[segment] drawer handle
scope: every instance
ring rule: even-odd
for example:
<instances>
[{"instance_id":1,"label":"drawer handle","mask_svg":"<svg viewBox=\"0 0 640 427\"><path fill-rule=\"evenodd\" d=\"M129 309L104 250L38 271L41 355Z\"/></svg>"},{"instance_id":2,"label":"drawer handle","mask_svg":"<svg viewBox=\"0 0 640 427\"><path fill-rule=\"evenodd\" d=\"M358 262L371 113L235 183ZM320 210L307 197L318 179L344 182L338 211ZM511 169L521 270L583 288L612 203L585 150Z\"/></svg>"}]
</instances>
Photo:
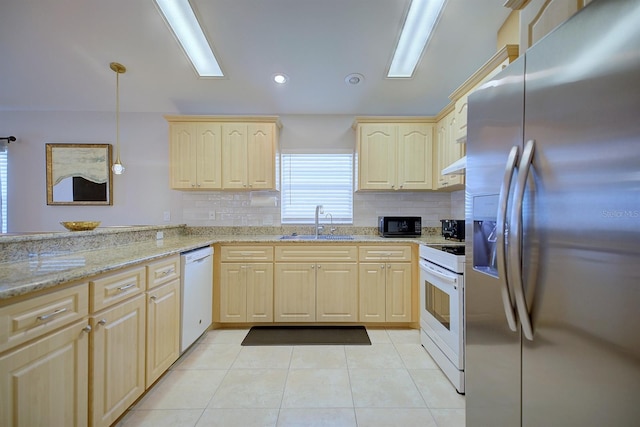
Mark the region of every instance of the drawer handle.
<instances>
[{"instance_id":1,"label":"drawer handle","mask_svg":"<svg viewBox=\"0 0 640 427\"><path fill-rule=\"evenodd\" d=\"M62 308L60 309L54 311L54 312L44 315L38 316L37 319L39 321L44 321L48 320L48 319L63 313L67 311L67 308Z\"/></svg>"},{"instance_id":2,"label":"drawer handle","mask_svg":"<svg viewBox=\"0 0 640 427\"><path fill-rule=\"evenodd\" d=\"M164 276L168 276L166 275L172 274L176 271L174 270L176 269L172 268L168 270L164 270L161 275Z\"/></svg>"},{"instance_id":3,"label":"drawer handle","mask_svg":"<svg viewBox=\"0 0 640 427\"><path fill-rule=\"evenodd\" d=\"M131 288L137 285L135 283L131 283L117 288L117 290L121 292Z\"/></svg>"},{"instance_id":4,"label":"drawer handle","mask_svg":"<svg viewBox=\"0 0 640 427\"><path fill-rule=\"evenodd\" d=\"M157 296L156 295L152 295L151 297L150 295L150 300L151 300L155 301L157 298Z\"/></svg>"}]
</instances>

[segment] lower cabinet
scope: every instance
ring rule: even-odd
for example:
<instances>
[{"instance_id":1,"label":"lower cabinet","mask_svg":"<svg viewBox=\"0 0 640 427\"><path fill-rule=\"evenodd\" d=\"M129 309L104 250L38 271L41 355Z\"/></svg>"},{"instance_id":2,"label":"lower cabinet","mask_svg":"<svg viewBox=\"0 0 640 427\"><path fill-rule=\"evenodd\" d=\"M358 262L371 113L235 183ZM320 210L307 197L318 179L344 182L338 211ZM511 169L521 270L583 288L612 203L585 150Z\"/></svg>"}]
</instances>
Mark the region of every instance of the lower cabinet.
<instances>
[{"instance_id":1,"label":"lower cabinet","mask_svg":"<svg viewBox=\"0 0 640 427\"><path fill-rule=\"evenodd\" d=\"M412 275L411 246L362 246L359 250L359 308L359 320L363 322L412 322Z\"/></svg>"},{"instance_id":2,"label":"lower cabinet","mask_svg":"<svg viewBox=\"0 0 640 427\"><path fill-rule=\"evenodd\" d=\"M279 322L355 322L358 318L358 298L357 285L358 281L357 252L356 246L329 245L325 246L284 246L276 246L276 253L274 295L274 321ZM321 260L324 262L312 262L312 260Z\"/></svg>"},{"instance_id":3,"label":"lower cabinet","mask_svg":"<svg viewBox=\"0 0 640 427\"><path fill-rule=\"evenodd\" d=\"M90 418L92 426L110 426L145 390L145 294L141 294L90 316L90 324L93 329L91 335L91 368L89 374L92 381L90 392Z\"/></svg>"},{"instance_id":4,"label":"lower cabinet","mask_svg":"<svg viewBox=\"0 0 640 427\"><path fill-rule=\"evenodd\" d=\"M180 315L181 299L179 278L166 284L147 291L146 330L146 388L150 387L179 357L180 323L181 319Z\"/></svg>"},{"instance_id":5,"label":"lower cabinet","mask_svg":"<svg viewBox=\"0 0 640 427\"><path fill-rule=\"evenodd\" d=\"M0 426L86 426L88 421L87 410L89 335L90 329L84 319L55 332L49 334L31 343L10 351L0 357Z\"/></svg>"},{"instance_id":6,"label":"lower cabinet","mask_svg":"<svg viewBox=\"0 0 640 427\"><path fill-rule=\"evenodd\" d=\"M329 322L356 322L358 319L358 291L357 278L358 272L356 263L324 263L316 265L316 321Z\"/></svg>"},{"instance_id":7,"label":"lower cabinet","mask_svg":"<svg viewBox=\"0 0 640 427\"><path fill-rule=\"evenodd\" d=\"M223 246L221 250L220 281L220 322L225 323L250 322L254 323L267 322L273 322L273 246Z\"/></svg>"}]
</instances>

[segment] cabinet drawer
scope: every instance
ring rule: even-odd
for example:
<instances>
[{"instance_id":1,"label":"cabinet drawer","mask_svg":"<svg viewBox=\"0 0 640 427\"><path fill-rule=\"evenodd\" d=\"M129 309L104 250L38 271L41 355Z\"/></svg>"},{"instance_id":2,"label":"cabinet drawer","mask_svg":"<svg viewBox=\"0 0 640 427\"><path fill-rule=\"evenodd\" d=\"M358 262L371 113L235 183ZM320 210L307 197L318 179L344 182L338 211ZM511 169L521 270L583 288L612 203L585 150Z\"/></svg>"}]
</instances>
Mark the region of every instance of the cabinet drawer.
<instances>
[{"instance_id":1,"label":"cabinet drawer","mask_svg":"<svg viewBox=\"0 0 640 427\"><path fill-rule=\"evenodd\" d=\"M89 299L88 284L83 282L82 284L30 299L0 308L0 352L42 335L84 317L88 314Z\"/></svg>"},{"instance_id":2,"label":"cabinet drawer","mask_svg":"<svg viewBox=\"0 0 640 427\"><path fill-rule=\"evenodd\" d=\"M291 244L293 245L284 245L275 247L275 253L276 261L289 261L314 262L337 261L357 261L357 246L321 245L307 245L309 246Z\"/></svg>"},{"instance_id":3,"label":"cabinet drawer","mask_svg":"<svg viewBox=\"0 0 640 427\"><path fill-rule=\"evenodd\" d=\"M162 284L167 283L180 277L181 271L180 257L177 255L175 256L171 256L154 262L147 265L147 289L151 289Z\"/></svg>"},{"instance_id":4,"label":"cabinet drawer","mask_svg":"<svg viewBox=\"0 0 640 427\"><path fill-rule=\"evenodd\" d=\"M145 285L145 266L139 266L96 278L90 282L90 308L91 312L95 312L144 291Z\"/></svg>"},{"instance_id":5,"label":"cabinet drawer","mask_svg":"<svg viewBox=\"0 0 640 427\"><path fill-rule=\"evenodd\" d=\"M273 261L274 257L274 250L272 246L221 246L221 261L226 262L260 261Z\"/></svg>"},{"instance_id":6,"label":"cabinet drawer","mask_svg":"<svg viewBox=\"0 0 640 427\"><path fill-rule=\"evenodd\" d=\"M359 249L359 259L361 262L374 261L384 261L386 262L391 261L400 262L404 261L409 262L412 260L412 255L411 246L403 246L382 245L378 246L361 246Z\"/></svg>"}]
</instances>

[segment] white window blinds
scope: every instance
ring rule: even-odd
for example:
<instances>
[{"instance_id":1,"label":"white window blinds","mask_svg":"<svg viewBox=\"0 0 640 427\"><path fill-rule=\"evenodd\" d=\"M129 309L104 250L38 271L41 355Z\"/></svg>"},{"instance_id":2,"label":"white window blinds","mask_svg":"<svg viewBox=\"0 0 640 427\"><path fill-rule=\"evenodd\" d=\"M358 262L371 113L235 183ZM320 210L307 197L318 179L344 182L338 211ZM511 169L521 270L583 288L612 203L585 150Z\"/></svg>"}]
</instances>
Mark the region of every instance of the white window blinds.
<instances>
[{"instance_id":1,"label":"white window blinds","mask_svg":"<svg viewBox=\"0 0 640 427\"><path fill-rule=\"evenodd\" d=\"M282 154L281 216L281 224L313 224L316 205L323 205L325 214L330 213L334 224L338 223L349 224L353 223L353 154L296 154Z\"/></svg>"}]
</instances>

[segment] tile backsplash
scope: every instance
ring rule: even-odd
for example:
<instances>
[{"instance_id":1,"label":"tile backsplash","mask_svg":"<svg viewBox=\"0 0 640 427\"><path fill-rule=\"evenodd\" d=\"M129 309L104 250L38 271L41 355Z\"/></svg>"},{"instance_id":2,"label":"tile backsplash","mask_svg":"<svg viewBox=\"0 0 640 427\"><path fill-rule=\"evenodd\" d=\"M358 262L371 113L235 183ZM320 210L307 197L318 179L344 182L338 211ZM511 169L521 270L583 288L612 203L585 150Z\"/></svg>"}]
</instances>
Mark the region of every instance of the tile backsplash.
<instances>
[{"instance_id":1,"label":"tile backsplash","mask_svg":"<svg viewBox=\"0 0 640 427\"><path fill-rule=\"evenodd\" d=\"M183 192L182 197L182 222L192 226L281 226L280 192ZM354 226L363 227L374 227L377 223L377 217L381 215L398 215L421 216L423 220L423 227L440 227L440 218L464 218L464 190L452 193L424 192L407 192L400 193L382 192L376 193L362 192L354 193Z\"/></svg>"}]
</instances>

